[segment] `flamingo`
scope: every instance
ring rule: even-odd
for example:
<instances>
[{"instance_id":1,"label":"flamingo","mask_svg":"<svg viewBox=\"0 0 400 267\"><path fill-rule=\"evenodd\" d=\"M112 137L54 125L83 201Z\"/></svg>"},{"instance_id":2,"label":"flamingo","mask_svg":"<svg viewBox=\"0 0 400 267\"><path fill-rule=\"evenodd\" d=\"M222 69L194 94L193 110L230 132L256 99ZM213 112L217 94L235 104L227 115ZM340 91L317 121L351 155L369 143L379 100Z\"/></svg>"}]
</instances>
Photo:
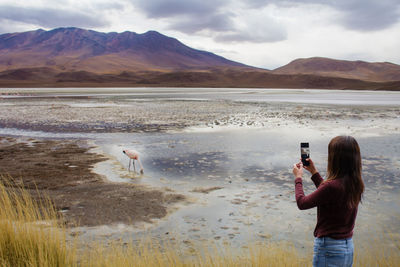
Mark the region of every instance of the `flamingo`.
<instances>
[{"instance_id":1,"label":"flamingo","mask_svg":"<svg viewBox=\"0 0 400 267\"><path fill-rule=\"evenodd\" d=\"M129 157L129 163L128 170L130 171L131 160L133 160L133 166L135 173L136 171L135 159L138 162L140 166L140 174L143 174L144 172L144 171L143 167L139 158L139 153L136 151L134 150L126 149L122 151L125 155Z\"/></svg>"}]
</instances>

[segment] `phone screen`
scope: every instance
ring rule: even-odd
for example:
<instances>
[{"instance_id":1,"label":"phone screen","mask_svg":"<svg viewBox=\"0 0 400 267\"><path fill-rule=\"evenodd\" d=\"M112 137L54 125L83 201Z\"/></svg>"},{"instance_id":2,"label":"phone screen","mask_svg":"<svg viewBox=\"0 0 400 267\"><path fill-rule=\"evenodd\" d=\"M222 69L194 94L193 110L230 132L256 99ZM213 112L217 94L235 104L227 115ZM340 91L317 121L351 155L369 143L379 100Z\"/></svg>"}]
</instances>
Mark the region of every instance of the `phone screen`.
<instances>
[{"instance_id":1,"label":"phone screen","mask_svg":"<svg viewBox=\"0 0 400 267\"><path fill-rule=\"evenodd\" d=\"M309 162L305 160L310 157L310 152L309 143L301 143L300 147L301 149L301 159L304 166L309 166Z\"/></svg>"}]
</instances>

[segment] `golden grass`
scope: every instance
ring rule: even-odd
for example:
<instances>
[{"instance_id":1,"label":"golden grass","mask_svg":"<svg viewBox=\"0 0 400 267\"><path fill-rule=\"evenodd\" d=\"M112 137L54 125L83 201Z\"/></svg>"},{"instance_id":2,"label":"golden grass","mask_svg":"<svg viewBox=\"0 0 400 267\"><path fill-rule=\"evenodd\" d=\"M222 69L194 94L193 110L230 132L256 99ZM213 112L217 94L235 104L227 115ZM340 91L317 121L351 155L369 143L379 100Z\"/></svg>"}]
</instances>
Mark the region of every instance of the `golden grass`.
<instances>
[{"instance_id":1,"label":"golden grass","mask_svg":"<svg viewBox=\"0 0 400 267\"><path fill-rule=\"evenodd\" d=\"M123 266L141 266L145 267L158 266L250 266L311 266L312 253L311 251L306 255L301 254L294 246L287 243L270 243L262 245L249 245L248 248L234 249L228 244L220 246L215 243L204 244L189 252L167 242L162 243L144 240L138 244L132 242L124 243L118 240L108 245L101 245L105 239L97 243L81 244L76 240L67 241L67 230L63 225L54 207L48 198L41 196L41 201L34 201L29 193L21 187L10 187L8 182L4 182L4 177L0 177L0 266L86 266L90 267ZM379 243L374 243L373 247L356 249L355 266L400 266L400 244L399 237L391 235L393 247L389 248L379 247Z\"/></svg>"},{"instance_id":2,"label":"golden grass","mask_svg":"<svg viewBox=\"0 0 400 267\"><path fill-rule=\"evenodd\" d=\"M382 232L379 236L374 233L370 233L378 237L373 238L366 244L361 244L355 247L355 252L354 261L356 266L400 266L400 234L388 233Z\"/></svg>"},{"instance_id":3,"label":"golden grass","mask_svg":"<svg viewBox=\"0 0 400 267\"><path fill-rule=\"evenodd\" d=\"M83 266L99 267L102 266L115 266L119 267L132 266L138 266L142 267L153 266L213 266L217 267L228 266L236 267L247 266L306 266L310 262L311 258L307 259L300 256L296 250L292 247L281 244L271 244L264 246L258 246L240 251L232 249L229 245L223 247L219 247L214 243L210 244L206 247L200 247L191 253L183 252L176 246L167 246L167 249L160 248L159 244L155 244L149 241L144 241L135 247L131 243L124 247L118 242L111 244L108 248L96 246L96 248L86 252L82 259Z\"/></svg>"},{"instance_id":4,"label":"golden grass","mask_svg":"<svg viewBox=\"0 0 400 267\"><path fill-rule=\"evenodd\" d=\"M58 219L57 213L49 199L43 196L39 201L34 201L29 193L21 187L14 188L10 186L12 181L3 177L0 186L0 262L1 266L71 266L74 259L74 250L67 247L65 230Z\"/></svg>"}]
</instances>

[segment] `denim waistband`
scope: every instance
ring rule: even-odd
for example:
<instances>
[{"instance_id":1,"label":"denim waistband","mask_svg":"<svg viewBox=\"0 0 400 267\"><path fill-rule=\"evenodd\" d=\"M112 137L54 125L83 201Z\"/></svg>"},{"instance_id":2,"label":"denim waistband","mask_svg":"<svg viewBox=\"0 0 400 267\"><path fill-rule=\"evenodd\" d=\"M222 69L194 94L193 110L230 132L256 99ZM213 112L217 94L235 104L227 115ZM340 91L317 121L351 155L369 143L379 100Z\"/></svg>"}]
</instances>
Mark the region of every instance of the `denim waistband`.
<instances>
[{"instance_id":1,"label":"denim waistband","mask_svg":"<svg viewBox=\"0 0 400 267\"><path fill-rule=\"evenodd\" d=\"M352 242L352 238L339 239L335 239L330 237L316 237L315 240L316 241L320 243L343 243L348 244L346 243Z\"/></svg>"}]
</instances>

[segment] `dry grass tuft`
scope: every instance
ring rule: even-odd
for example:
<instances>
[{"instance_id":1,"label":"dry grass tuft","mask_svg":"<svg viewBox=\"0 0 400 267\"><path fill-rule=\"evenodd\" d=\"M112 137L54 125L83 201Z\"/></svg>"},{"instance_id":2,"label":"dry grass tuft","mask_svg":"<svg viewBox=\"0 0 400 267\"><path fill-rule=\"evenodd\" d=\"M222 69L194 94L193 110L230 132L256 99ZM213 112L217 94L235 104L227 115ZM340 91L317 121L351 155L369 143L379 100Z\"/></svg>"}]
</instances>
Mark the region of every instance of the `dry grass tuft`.
<instances>
[{"instance_id":1,"label":"dry grass tuft","mask_svg":"<svg viewBox=\"0 0 400 267\"><path fill-rule=\"evenodd\" d=\"M75 257L74 250L67 247L65 230L58 219L57 213L53 206L48 198L43 196L38 193L39 197L37 201L33 200L31 196L22 186L18 187L14 187L13 181L8 178L1 177L0 188L0 260L1 266L72 266Z\"/></svg>"}]
</instances>

